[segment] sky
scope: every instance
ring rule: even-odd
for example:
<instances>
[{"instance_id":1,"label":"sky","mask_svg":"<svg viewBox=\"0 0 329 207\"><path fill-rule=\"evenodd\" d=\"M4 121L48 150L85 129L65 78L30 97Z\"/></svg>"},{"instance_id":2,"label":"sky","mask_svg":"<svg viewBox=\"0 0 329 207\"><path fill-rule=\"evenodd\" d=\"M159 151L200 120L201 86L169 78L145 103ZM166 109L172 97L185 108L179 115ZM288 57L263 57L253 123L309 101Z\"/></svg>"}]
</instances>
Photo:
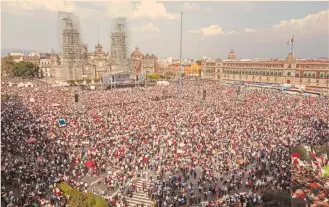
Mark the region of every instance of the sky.
<instances>
[{"instance_id":1,"label":"sky","mask_svg":"<svg viewBox=\"0 0 329 207\"><path fill-rule=\"evenodd\" d=\"M110 43L109 34L111 30L112 20L116 17L126 16L131 31L130 48L131 53L137 46L142 53L156 54L159 58L173 57L178 58L180 49L180 27L181 23L180 12L183 12L182 27L182 58L199 58L203 56L226 59L231 49L235 51L238 58L285 58L292 48L286 42L294 36L294 44L293 53L300 58L316 58L329 56L329 2L323 2L176 2L157 2L149 0L134 2L121 0L107 1L86 1L82 2L74 1L66 2L59 0L45 0L17 1L1 1L1 49L7 48L39 50L47 52L54 48L58 53L59 49L57 20L58 11L73 12L80 18L82 38L88 46L88 51L93 51L98 41L97 24L99 29L99 41L105 51L109 51Z\"/></svg>"}]
</instances>

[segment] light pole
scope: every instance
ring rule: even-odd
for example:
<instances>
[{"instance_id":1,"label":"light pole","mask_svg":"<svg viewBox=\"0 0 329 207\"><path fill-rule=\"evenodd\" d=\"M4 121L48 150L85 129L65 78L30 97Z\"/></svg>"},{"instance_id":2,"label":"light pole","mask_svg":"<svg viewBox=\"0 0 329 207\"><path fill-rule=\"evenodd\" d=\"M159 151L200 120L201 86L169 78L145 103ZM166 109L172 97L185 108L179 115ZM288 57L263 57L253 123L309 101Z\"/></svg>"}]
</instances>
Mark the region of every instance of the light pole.
<instances>
[{"instance_id":1,"label":"light pole","mask_svg":"<svg viewBox=\"0 0 329 207\"><path fill-rule=\"evenodd\" d=\"M182 97L182 18L183 14L181 11L181 24L180 39L180 60L179 75L179 99L183 98Z\"/></svg>"}]
</instances>

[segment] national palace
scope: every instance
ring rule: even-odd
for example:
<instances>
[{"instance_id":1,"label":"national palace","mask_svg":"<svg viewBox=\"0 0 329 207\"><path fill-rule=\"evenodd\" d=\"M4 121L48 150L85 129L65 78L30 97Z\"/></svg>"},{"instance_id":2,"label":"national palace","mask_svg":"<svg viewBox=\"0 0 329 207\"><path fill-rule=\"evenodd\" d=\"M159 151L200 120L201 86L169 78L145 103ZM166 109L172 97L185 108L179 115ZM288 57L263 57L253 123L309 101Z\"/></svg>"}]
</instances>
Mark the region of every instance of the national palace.
<instances>
[{"instance_id":1,"label":"national palace","mask_svg":"<svg viewBox=\"0 0 329 207\"><path fill-rule=\"evenodd\" d=\"M307 59L296 59L292 53L289 53L285 60L278 59L262 60L254 61L256 60L237 60L235 52L231 49L227 60L218 59L214 60L201 60L201 77L204 79L210 79L222 81L239 81L260 82L280 84L287 84L298 85L315 88L329 88L329 60L325 58L313 60Z\"/></svg>"}]
</instances>

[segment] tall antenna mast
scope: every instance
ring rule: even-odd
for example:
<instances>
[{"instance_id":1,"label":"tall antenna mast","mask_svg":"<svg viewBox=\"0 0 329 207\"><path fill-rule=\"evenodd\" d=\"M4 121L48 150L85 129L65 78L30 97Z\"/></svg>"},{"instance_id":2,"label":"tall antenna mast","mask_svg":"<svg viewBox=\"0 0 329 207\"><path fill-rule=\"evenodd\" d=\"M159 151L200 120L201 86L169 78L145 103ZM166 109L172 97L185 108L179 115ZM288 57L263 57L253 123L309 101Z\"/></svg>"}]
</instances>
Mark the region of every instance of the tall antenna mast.
<instances>
[{"instance_id":1,"label":"tall antenna mast","mask_svg":"<svg viewBox=\"0 0 329 207\"><path fill-rule=\"evenodd\" d=\"M97 26L97 31L98 43L99 45L99 37L98 24Z\"/></svg>"}]
</instances>

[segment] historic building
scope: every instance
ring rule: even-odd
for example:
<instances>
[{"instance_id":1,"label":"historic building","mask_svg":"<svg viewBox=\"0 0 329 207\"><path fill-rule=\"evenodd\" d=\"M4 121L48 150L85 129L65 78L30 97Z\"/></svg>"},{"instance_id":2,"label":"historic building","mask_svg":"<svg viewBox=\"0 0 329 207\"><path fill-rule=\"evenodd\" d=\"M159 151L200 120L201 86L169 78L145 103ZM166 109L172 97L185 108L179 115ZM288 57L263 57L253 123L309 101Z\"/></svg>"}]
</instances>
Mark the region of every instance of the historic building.
<instances>
[{"instance_id":1,"label":"historic building","mask_svg":"<svg viewBox=\"0 0 329 207\"><path fill-rule=\"evenodd\" d=\"M296 59L292 53L289 54L285 60L276 59L251 61L252 60L236 60L236 55L232 50L228 56L228 60L217 59L215 60L202 60L201 65L201 77L207 79L213 79L223 81L240 81L261 82L281 84L285 84L302 85L308 87L329 87L329 63L328 59L308 60L303 59L303 60Z\"/></svg>"},{"instance_id":2,"label":"historic building","mask_svg":"<svg viewBox=\"0 0 329 207\"><path fill-rule=\"evenodd\" d=\"M95 51L87 54L87 59L86 64L84 67L84 78L92 80L97 79L101 79L105 75L111 73L111 66L112 62L110 57L108 53L104 52L102 46L98 43L95 47Z\"/></svg>"},{"instance_id":3,"label":"historic building","mask_svg":"<svg viewBox=\"0 0 329 207\"><path fill-rule=\"evenodd\" d=\"M137 48L136 46L135 51L132 52L130 56L131 66L133 68L131 68L133 76L134 77L138 76L140 74L148 74L157 73L158 71L158 60L157 56L148 54L144 55L140 52L138 46Z\"/></svg>"}]
</instances>

